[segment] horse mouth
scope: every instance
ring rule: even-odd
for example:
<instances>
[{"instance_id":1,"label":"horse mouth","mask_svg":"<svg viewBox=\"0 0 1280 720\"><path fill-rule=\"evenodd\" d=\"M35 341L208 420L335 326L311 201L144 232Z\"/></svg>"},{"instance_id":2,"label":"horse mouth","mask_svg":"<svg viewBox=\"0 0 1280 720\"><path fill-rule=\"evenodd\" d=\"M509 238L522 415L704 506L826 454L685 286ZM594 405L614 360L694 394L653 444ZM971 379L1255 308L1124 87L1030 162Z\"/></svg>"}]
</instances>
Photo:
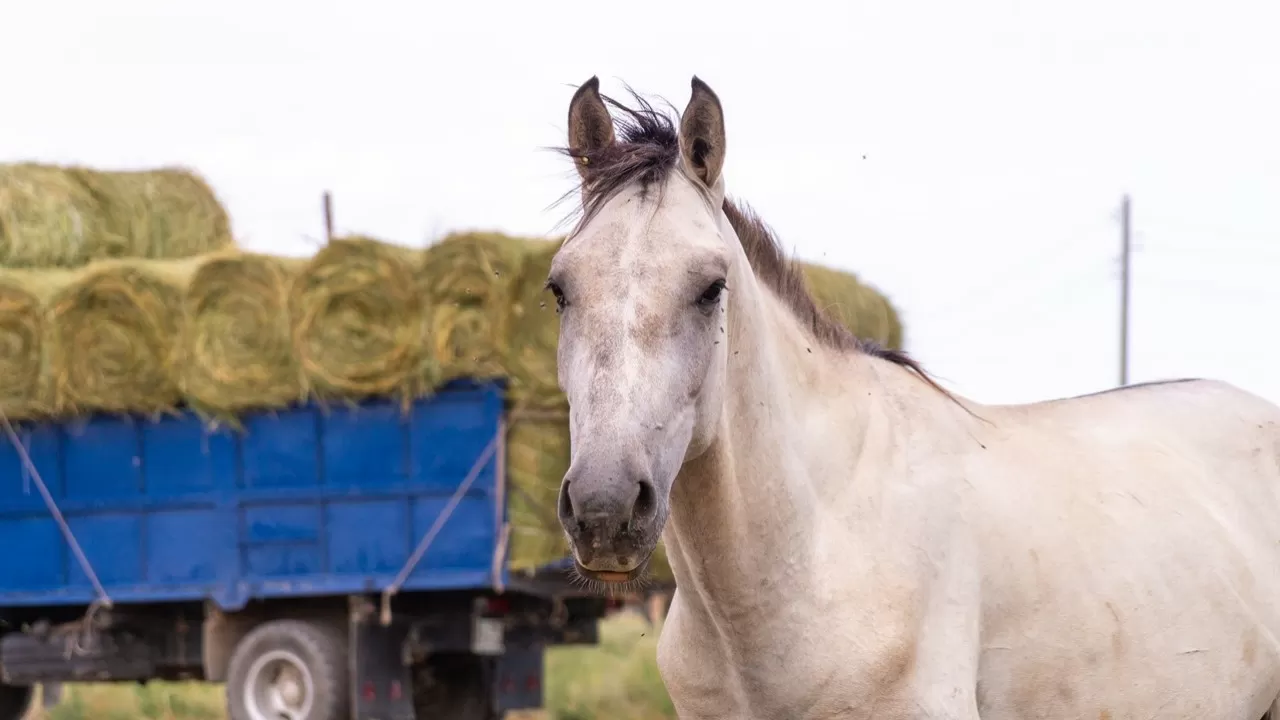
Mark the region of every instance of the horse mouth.
<instances>
[{"instance_id":1,"label":"horse mouth","mask_svg":"<svg viewBox=\"0 0 1280 720\"><path fill-rule=\"evenodd\" d=\"M632 569L627 571L603 570L594 570L586 567L574 557L575 572L585 579L608 585L622 585L642 579L647 573L652 556L652 552Z\"/></svg>"}]
</instances>

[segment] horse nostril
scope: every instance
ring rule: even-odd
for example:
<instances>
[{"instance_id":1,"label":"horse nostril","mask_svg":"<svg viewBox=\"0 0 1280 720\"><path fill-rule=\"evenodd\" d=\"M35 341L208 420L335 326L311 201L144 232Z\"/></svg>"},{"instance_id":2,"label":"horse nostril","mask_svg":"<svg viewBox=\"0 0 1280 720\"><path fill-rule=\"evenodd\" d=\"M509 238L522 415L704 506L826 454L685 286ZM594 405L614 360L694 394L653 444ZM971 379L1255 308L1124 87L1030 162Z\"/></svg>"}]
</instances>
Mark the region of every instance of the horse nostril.
<instances>
[{"instance_id":1,"label":"horse nostril","mask_svg":"<svg viewBox=\"0 0 1280 720\"><path fill-rule=\"evenodd\" d=\"M569 493L570 482L565 482L561 490L559 497L559 506L558 508L561 519L567 521L575 518L572 502Z\"/></svg>"},{"instance_id":2,"label":"horse nostril","mask_svg":"<svg viewBox=\"0 0 1280 720\"><path fill-rule=\"evenodd\" d=\"M642 479L639 483L639 492L634 504L632 514L633 518L644 520L649 520L656 514L657 506L657 500L656 491L652 482Z\"/></svg>"}]
</instances>

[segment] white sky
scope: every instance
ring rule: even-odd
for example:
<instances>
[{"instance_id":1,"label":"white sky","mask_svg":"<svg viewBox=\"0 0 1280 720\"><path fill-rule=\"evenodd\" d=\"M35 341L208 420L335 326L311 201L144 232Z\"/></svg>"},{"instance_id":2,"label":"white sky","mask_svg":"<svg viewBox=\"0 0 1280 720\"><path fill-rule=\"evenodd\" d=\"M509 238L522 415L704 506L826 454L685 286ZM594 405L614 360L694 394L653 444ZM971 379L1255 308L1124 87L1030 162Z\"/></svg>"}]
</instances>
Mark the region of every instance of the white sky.
<instances>
[{"instance_id":1,"label":"white sky","mask_svg":"<svg viewBox=\"0 0 1280 720\"><path fill-rule=\"evenodd\" d=\"M606 91L621 97L623 82L684 107L695 72L719 93L727 112L729 191L754 205L800 256L857 272L892 298L905 319L909 347L944 383L980 401L1024 401L1102 389L1117 381L1119 200L1132 192L1136 236L1131 381L1193 375L1223 378L1280 402L1280 41L1280 3L1230 0L1073 0L1069 3L797 1L770 4L657 2L358 3L141 0L49 0L4 5L0 67L5 69L0 114L0 162L27 159L125 168L177 163L207 176L229 209L241 244L271 253L310 254L323 233L320 193L334 191L338 227L417 246L451 229L488 228L533 235L552 232L562 210L547 207L568 188L573 168L543 147L563 143L567 103L575 85L598 73Z\"/></svg>"}]
</instances>

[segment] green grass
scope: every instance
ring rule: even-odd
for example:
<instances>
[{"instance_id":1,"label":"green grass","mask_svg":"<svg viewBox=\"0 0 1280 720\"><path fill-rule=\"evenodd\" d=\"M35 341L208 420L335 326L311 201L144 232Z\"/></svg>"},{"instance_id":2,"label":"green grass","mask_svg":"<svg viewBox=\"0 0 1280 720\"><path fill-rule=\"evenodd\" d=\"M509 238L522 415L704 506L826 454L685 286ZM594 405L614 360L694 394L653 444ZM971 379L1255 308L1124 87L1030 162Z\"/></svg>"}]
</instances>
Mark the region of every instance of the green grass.
<instances>
[{"instance_id":1,"label":"green grass","mask_svg":"<svg viewBox=\"0 0 1280 720\"><path fill-rule=\"evenodd\" d=\"M41 720L221 720L226 717L221 686L201 683L181 683L153 682L146 685L115 683L67 685L60 704L47 710L38 710L32 718Z\"/></svg>"},{"instance_id":2,"label":"green grass","mask_svg":"<svg viewBox=\"0 0 1280 720\"><path fill-rule=\"evenodd\" d=\"M656 631L632 613L622 613L602 622L600 643L595 646L566 646L549 649L546 658L546 711L509 715L510 720L594 720L599 717L614 720L665 720L676 716L656 668ZM61 703L52 709L38 711L30 720L222 720L225 716L222 685L156 682L143 685L117 683L66 685Z\"/></svg>"},{"instance_id":3,"label":"green grass","mask_svg":"<svg viewBox=\"0 0 1280 720\"><path fill-rule=\"evenodd\" d=\"M601 624L600 644L586 647L567 646L550 649L546 657L546 703L550 717L556 720L593 720L597 718L616 718L620 720L655 720L677 717L661 680L656 663L657 632L642 619L632 613L622 613Z\"/></svg>"}]
</instances>

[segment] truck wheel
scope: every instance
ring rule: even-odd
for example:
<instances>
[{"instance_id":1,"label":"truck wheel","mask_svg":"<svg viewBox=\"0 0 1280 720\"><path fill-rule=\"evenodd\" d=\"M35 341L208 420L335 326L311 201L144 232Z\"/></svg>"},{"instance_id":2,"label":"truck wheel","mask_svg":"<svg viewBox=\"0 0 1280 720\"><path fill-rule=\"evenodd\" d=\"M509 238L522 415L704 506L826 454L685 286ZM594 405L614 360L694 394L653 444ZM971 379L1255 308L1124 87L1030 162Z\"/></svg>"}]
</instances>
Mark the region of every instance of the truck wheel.
<instances>
[{"instance_id":1,"label":"truck wheel","mask_svg":"<svg viewBox=\"0 0 1280 720\"><path fill-rule=\"evenodd\" d=\"M345 634L337 627L325 624L290 620L278 620L262 624L247 634L238 644L229 662L226 686L227 706L231 720L345 720L350 713Z\"/></svg>"},{"instance_id":2,"label":"truck wheel","mask_svg":"<svg viewBox=\"0 0 1280 720\"><path fill-rule=\"evenodd\" d=\"M475 655L447 653L434 655L414 668L414 708L416 716L424 720L432 718L449 718L453 720L499 720L501 716L493 707L492 692L493 661Z\"/></svg>"},{"instance_id":3,"label":"truck wheel","mask_svg":"<svg viewBox=\"0 0 1280 720\"><path fill-rule=\"evenodd\" d=\"M23 720L31 710L34 703L34 688L30 686L18 686L0 685L0 720Z\"/></svg>"}]
</instances>

